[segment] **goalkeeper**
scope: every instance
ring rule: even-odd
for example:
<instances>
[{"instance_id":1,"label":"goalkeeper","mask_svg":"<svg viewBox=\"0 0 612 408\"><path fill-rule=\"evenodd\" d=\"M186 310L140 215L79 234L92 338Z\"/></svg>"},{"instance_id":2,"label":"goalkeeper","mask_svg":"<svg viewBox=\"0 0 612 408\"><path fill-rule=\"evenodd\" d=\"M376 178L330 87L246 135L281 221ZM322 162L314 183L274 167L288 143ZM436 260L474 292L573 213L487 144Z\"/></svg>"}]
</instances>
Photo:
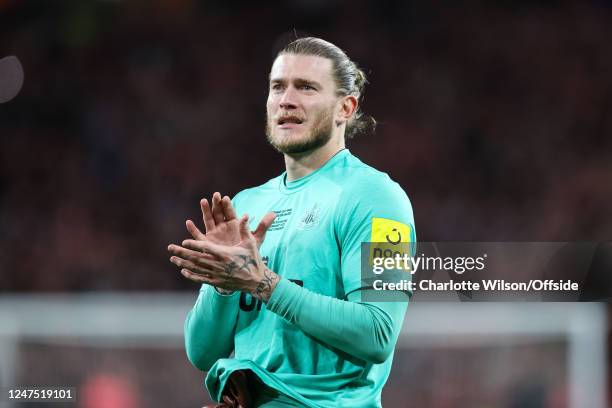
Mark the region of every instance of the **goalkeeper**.
<instances>
[{"instance_id":1,"label":"goalkeeper","mask_svg":"<svg viewBox=\"0 0 612 408\"><path fill-rule=\"evenodd\" d=\"M219 407L282 406L333 407L346 406L381 407L381 392L390 372L394 347L401 328L408 300L396 302L365 302L361 296L369 289L361 277L361 243L385 241L393 244L415 242L412 207L402 188L385 174L365 165L345 148L345 139L373 130L373 119L364 117L358 107L366 80L364 75L340 48L321 39L309 37L295 40L278 53L270 72L266 132L270 144L284 155L286 172L262 185L240 192L232 200L215 192L211 201L201 200L206 235L188 220L187 227L194 239L186 240L180 245L170 245L171 260L186 278L203 284L196 302L185 321L185 343L189 361L207 374L204 384Z\"/></svg>"}]
</instances>

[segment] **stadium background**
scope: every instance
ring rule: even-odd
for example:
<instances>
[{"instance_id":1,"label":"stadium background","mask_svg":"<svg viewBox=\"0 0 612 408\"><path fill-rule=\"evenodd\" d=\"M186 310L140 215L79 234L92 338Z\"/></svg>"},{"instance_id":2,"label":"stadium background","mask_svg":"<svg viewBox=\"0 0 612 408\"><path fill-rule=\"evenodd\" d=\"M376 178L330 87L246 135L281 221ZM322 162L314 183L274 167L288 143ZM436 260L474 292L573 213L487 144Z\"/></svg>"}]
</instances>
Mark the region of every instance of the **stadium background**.
<instances>
[{"instance_id":1,"label":"stadium background","mask_svg":"<svg viewBox=\"0 0 612 408\"><path fill-rule=\"evenodd\" d=\"M45 311L54 302L103 306L120 295L178 299L167 307L179 310L195 297L196 286L182 278L169 262L165 247L185 237L184 219L199 219L198 199L218 190L229 195L272 178L282 170L282 158L267 145L264 134L266 80L275 47L298 31L326 38L344 48L370 75L363 109L379 121L378 133L350 140L348 147L365 162L390 174L409 194L414 208L419 241L534 241L610 240L612 236L612 51L612 3L607 1L507 1L485 2L341 1L235 2L186 0L59 2L0 0L0 56L17 55L24 66L26 79L20 96L0 107L0 297L6 334L10 318L18 327L29 306ZM79 401L81 407L196 406L206 399L200 374L188 365L177 339L148 344L147 340L115 343L103 335L104 324L84 318L82 324L101 336L61 334L72 309L57 307L58 314L34 323L29 336L19 336L12 373L18 384L71 384L93 396ZM525 344L497 341L456 348L450 343L435 349L412 347L398 353L383 401L387 407L418 406L569 407L567 339L536 339ZM532 314L546 324L546 312ZM108 401L114 394L125 403Z\"/></svg>"}]
</instances>

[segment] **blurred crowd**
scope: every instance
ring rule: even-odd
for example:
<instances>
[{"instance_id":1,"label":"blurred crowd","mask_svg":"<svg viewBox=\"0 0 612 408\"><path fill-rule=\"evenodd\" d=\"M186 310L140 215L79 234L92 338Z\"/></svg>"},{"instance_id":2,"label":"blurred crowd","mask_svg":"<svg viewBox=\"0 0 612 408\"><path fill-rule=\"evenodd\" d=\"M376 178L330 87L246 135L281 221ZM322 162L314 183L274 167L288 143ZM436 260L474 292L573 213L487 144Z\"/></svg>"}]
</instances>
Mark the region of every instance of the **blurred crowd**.
<instances>
[{"instance_id":1,"label":"blurred crowd","mask_svg":"<svg viewBox=\"0 0 612 408\"><path fill-rule=\"evenodd\" d=\"M380 122L376 134L361 136L347 143L350 150L367 163L390 174L407 192L413 204L418 238L422 241L541 241L608 240L612 239L612 50L612 9L607 2L452 2L444 3L387 1L243 2L157 0L145 2L24 2L0 0L0 56L15 55L22 61L26 76L21 95L0 107L0 290L37 291L194 289L168 261L166 245L186 237L185 219L200 220L198 200L217 191L231 196L242 189L262 183L284 171L282 157L266 144L264 129L267 77L275 49L297 35L309 34L325 38L343 48L370 75L363 108Z\"/></svg>"}]
</instances>

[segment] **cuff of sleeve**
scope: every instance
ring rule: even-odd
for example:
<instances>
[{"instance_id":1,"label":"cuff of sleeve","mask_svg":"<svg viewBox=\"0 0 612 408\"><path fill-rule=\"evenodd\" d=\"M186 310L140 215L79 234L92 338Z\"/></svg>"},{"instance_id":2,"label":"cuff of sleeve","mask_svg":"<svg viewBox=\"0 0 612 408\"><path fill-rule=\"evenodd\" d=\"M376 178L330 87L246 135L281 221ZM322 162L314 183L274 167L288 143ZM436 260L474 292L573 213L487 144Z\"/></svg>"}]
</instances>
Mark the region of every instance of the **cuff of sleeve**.
<instances>
[{"instance_id":1,"label":"cuff of sleeve","mask_svg":"<svg viewBox=\"0 0 612 408\"><path fill-rule=\"evenodd\" d=\"M217 301L221 301L222 302L227 300L232 299L241 292L235 291L230 294L225 294L218 292L214 286L206 284L203 284L199 292L203 292L205 296L209 299L213 299Z\"/></svg>"},{"instance_id":2,"label":"cuff of sleeve","mask_svg":"<svg viewBox=\"0 0 612 408\"><path fill-rule=\"evenodd\" d=\"M303 288L287 279L281 278L277 284L267 304L267 309L281 316L290 321L294 320L295 313L293 311L300 307L299 305Z\"/></svg>"},{"instance_id":3,"label":"cuff of sleeve","mask_svg":"<svg viewBox=\"0 0 612 408\"><path fill-rule=\"evenodd\" d=\"M230 293L224 293L220 292L220 291L217 287L213 286L215 293L223 297L231 297L237 293L239 292L237 291L233 291Z\"/></svg>"}]
</instances>

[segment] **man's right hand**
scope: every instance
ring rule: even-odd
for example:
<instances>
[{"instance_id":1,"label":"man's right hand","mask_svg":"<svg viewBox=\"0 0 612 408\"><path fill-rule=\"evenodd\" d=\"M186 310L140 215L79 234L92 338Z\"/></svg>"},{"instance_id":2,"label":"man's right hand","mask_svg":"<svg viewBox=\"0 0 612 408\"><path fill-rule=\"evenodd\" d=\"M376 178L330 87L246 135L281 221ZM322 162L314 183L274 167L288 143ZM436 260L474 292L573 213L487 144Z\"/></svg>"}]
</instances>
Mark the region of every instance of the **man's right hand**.
<instances>
[{"instance_id":1,"label":"man's right hand","mask_svg":"<svg viewBox=\"0 0 612 408\"><path fill-rule=\"evenodd\" d=\"M212 199L212 208L207 199L202 199L200 203L206 234L202 233L192 220L186 220L186 228L195 240L208 241L217 244L233 246L240 245L241 241L240 226L240 219L238 219L229 197L227 196L222 197L219 192L214 192ZM265 215L257 226L256 230L252 232L259 248L264 241L266 232L276 217L274 213L270 212Z\"/></svg>"},{"instance_id":2,"label":"man's right hand","mask_svg":"<svg viewBox=\"0 0 612 408\"><path fill-rule=\"evenodd\" d=\"M240 225L241 219L237 218L236 213L228 196L221 197L220 192L214 192L212 199L212 208L207 199L202 199L200 203L206 234L202 233L192 220L186 220L186 228L195 240L206 241L221 245L236 246L243 244L240 229ZM273 222L276 216L272 211L263 217L258 226L252 233L256 240L257 248L260 248L265 238L266 232ZM230 294L234 292L217 288L215 289L222 294Z\"/></svg>"}]
</instances>

